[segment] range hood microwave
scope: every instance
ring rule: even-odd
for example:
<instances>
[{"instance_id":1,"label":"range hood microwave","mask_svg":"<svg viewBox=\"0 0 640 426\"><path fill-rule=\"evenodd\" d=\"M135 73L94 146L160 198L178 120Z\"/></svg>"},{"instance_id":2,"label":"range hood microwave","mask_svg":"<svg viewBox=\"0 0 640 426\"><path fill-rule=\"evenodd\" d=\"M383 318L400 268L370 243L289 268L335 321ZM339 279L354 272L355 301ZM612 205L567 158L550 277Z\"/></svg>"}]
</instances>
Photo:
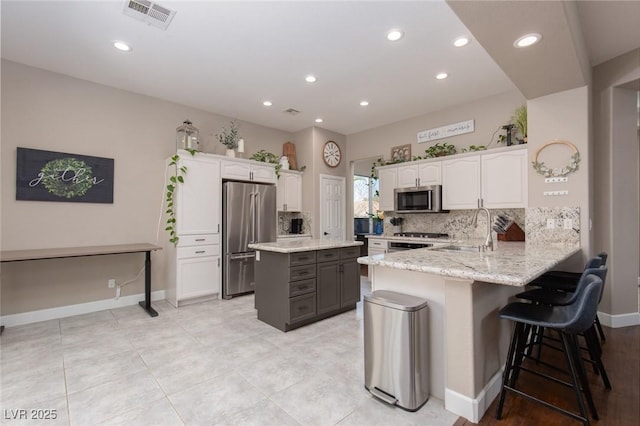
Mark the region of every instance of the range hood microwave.
<instances>
[{"instance_id":1,"label":"range hood microwave","mask_svg":"<svg viewBox=\"0 0 640 426\"><path fill-rule=\"evenodd\" d=\"M448 212L442 209L442 185L433 185L431 186L426 186L406 188L398 188L394 189L394 209L395 213L427 213Z\"/></svg>"}]
</instances>

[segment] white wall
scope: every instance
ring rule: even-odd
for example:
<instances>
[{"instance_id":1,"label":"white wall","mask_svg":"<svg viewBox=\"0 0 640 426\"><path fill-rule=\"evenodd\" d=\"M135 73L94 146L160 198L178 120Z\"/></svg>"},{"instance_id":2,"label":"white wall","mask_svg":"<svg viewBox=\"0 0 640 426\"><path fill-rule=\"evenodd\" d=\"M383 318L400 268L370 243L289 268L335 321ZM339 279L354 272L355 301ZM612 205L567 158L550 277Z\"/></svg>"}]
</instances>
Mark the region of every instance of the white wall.
<instances>
[{"instance_id":1,"label":"white wall","mask_svg":"<svg viewBox=\"0 0 640 426\"><path fill-rule=\"evenodd\" d=\"M175 130L187 117L200 129L203 142L201 149L205 152L223 153L225 148L216 141L215 136L232 119L181 105L119 90L3 60L2 65L1 193L2 205L1 242L3 250L96 245L141 242L155 243L161 203L164 191L165 159L175 152ZM142 265L143 255L119 255L96 258L12 263L2 265L2 294L1 307L3 315L110 298L114 297L114 290L106 287L107 278L115 278L120 282L134 277ZM111 158L115 159L114 204L100 204L23 201L15 201L16 147L23 147ZM241 134L246 142L247 156L261 148L280 154L283 143L293 139L289 133L240 121ZM153 253L153 290L165 289L166 283L163 274L164 252ZM143 278L124 288L123 295L143 293ZM162 225L159 240L163 245L167 237Z\"/></svg>"}]
</instances>

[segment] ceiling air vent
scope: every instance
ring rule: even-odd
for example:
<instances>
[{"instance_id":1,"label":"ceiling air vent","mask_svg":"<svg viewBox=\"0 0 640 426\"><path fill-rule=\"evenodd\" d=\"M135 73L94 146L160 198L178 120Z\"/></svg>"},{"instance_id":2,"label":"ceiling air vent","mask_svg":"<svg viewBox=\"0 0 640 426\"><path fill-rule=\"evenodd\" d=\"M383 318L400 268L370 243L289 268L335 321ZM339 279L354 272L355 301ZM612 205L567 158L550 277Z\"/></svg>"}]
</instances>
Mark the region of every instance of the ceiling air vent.
<instances>
[{"instance_id":1,"label":"ceiling air vent","mask_svg":"<svg viewBox=\"0 0 640 426\"><path fill-rule=\"evenodd\" d=\"M125 4L123 12L126 15L142 21L150 25L166 30L176 13L176 11L174 11L147 0L128 0Z\"/></svg>"},{"instance_id":2,"label":"ceiling air vent","mask_svg":"<svg viewBox=\"0 0 640 426\"><path fill-rule=\"evenodd\" d=\"M289 108L287 109L286 109L282 112L292 115L296 115L300 113L300 111L293 108Z\"/></svg>"}]
</instances>

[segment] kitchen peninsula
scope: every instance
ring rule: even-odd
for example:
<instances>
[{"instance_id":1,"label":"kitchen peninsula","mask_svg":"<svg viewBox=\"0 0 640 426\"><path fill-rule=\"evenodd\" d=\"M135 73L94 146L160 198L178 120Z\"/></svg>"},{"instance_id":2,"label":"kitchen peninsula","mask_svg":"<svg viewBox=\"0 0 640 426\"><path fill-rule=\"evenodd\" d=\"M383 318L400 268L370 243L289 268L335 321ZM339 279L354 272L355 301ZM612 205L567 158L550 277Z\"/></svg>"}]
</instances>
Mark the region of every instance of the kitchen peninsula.
<instances>
[{"instance_id":1,"label":"kitchen peninsula","mask_svg":"<svg viewBox=\"0 0 640 426\"><path fill-rule=\"evenodd\" d=\"M372 290L390 290L427 299L429 312L430 378L430 390L434 396L444 400L446 409L477 423L499 391L501 375L510 336L510 324L499 320L497 312L502 307L529 282L580 251L579 245L552 244L538 245L520 242L497 242L495 251L471 252L474 247L442 246L358 258L358 263L370 265Z\"/></svg>"},{"instance_id":2,"label":"kitchen peninsula","mask_svg":"<svg viewBox=\"0 0 640 426\"><path fill-rule=\"evenodd\" d=\"M255 304L258 319L285 332L305 325L355 308L356 304L360 299L360 281L359 266L356 259L360 256L360 246L363 242L336 240L299 240L249 244L249 248L257 250L255 266Z\"/></svg>"}]
</instances>

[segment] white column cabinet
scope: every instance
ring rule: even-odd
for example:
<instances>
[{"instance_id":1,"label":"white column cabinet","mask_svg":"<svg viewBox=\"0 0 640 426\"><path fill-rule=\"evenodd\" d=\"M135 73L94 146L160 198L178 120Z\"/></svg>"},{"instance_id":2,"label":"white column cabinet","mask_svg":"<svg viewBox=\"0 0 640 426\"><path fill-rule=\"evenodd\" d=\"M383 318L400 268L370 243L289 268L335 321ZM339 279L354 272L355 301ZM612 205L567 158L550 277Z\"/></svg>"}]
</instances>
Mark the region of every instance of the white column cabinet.
<instances>
[{"instance_id":1,"label":"white column cabinet","mask_svg":"<svg viewBox=\"0 0 640 426\"><path fill-rule=\"evenodd\" d=\"M302 209L302 172L281 170L277 185L277 207L278 211L300 212Z\"/></svg>"},{"instance_id":2,"label":"white column cabinet","mask_svg":"<svg viewBox=\"0 0 640 426\"><path fill-rule=\"evenodd\" d=\"M411 165L397 166L397 188L416 187L420 186L437 185L441 183L441 162L433 162Z\"/></svg>"},{"instance_id":3,"label":"white column cabinet","mask_svg":"<svg viewBox=\"0 0 640 426\"><path fill-rule=\"evenodd\" d=\"M254 161L239 159L226 159L222 161L221 168L221 175L223 179L247 181L267 183L276 183L275 165L264 163L265 164L260 164Z\"/></svg>"},{"instance_id":4,"label":"white column cabinet","mask_svg":"<svg viewBox=\"0 0 640 426\"><path fill-rule=\"evenodd\" d=\"M495 153L487 153L442 161L443 208L448 210L461 209L474 209L478 207L479 199L483 206L489 208L527 208L528 197L527 182L527 148L512 149Z\"/></svg>"},{"instance_id":5,"label":"white column cabinet","mask_svg":"<svg viewBox=\"0 0 640 426\"><path fill-rule=\"evenodd\" d=\"M177 307L184 300L219 294L221 278L220 251L221 209L221 180L220 173L221 163L220 158L209 154L197 153L193 156L185 152L181 152L177 167L186 167L184 182L176 184L174 207L176 214L176 230L178 237L177 248L171 244L167 248L167 267L168 271L167 300Z\"/></svg>"},{"instance_id":6,"label":"white column cabinet","mask_svg":"<svg viewBox=\"0 0 640 426\"><path fill-rule=\"evenodd\" d=\"M394 211L394 190L397 186L397 167L378 168L379 190L379 209L383 211Z\"/></svg>"}]
</instances>

